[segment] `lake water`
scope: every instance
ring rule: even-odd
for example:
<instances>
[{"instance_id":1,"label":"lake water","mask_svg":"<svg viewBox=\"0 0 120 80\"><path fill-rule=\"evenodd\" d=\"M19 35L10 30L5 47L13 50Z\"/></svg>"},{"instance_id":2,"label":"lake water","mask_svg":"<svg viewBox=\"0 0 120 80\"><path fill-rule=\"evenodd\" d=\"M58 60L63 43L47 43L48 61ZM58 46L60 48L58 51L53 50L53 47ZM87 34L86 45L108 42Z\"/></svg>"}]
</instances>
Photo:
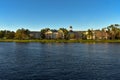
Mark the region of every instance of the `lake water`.
<instances>
[{"instance_id":1,"label":"lake water","mask_svg":"<svg viewBox=\"0 0 120 80\"><path fill-rule=\"evenodd\" d=\"M37 43L0 43L0 80L120 80L120 44L118 43L101 43L96 44L76 43L51 43L47 44Z\"/></svg>"}]
</instances>

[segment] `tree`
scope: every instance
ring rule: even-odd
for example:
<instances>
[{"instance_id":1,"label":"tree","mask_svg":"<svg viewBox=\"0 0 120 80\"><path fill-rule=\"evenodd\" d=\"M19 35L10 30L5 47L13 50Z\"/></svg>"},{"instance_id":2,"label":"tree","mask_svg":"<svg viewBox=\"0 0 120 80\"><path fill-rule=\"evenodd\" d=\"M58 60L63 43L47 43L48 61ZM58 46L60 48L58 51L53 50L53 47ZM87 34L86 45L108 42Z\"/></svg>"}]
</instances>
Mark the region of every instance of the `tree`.
<instances>
[{"instance_id":1,"label":"tree","mask_svg":"<svg viewBox=\"0 0 120 80\"><path fill-rule=\"evenodd\" d=\"M30 37L29 33L31 32L27 29L21 28L23 29L18 29L15 34L15 39L24 40L25 39L29 39Z\"/></svg>"},{"instance_id":2,"label":"tree","mask_svg":"<svg viewBox=\"0 0 120 80\"><path fill-rule=\"evenodd\" d=\"M65 28L61 28L58 30L62 30L64 34L64 39L68 39L68 30Z\"/></svg>"},{"instance_id":3,"label":"tree","mask_svg":"<svg viewBox=\"0 0 120 80\"><path fill-rule=\"evenodd\" d=\"M72 27L73 26L70 26L70 30L68 31L73 32Z\"/></svg>"},{"instance_id":4,"label":"tree","mask_svg":"<svg viewBox=\"0 0 120 80\"><path fill-rule=\"evenodd\" d=\"M15 32L13 31L5 31L5 33L4 37L7 39L14 39L15 35Z\"/></svg>"},{"instance_id":5,"label":"tree","mask_svg":"<svg viewBox=\"0 0 120 80\"><path fill-rule=\"evenodd\" d=\"M0 33L0 38L3 39L14 39L15 33L14 31L5 30L1 30Z\"/></svg>"},{"instance_id":6,"label":"tree","mask_svg":"<svg viewBox=\"0 0 120 80\"><path fill-rule=\"evenodd\" d=\"M120 26L119 24L113 24L115 25L111 25L107 27L108 31L108 33L110 36L111 34L110 39L120 39L120 30L119 26Z\"/></svg>"},{"instance_id":7,"label":"tree","mask_svg":"<svg viewBox=\"0 0 120 80\"><path fill-rule=\"evenodd\" d=\"M91 39L92 39L93 35L93 34L92 30L88 29L88 38Z\"/></svg>"},{"instance_id":8,"label":"tree","mask_svg":"<svg viewBox=\"0 0 120 80\"><path fill-rule=\"evenodd\" d=\"M0 37L2 40L3 36L4 38L5 32L1 30L0 33Z\"/></svg>"},{"instance_id":9,"label":"tree","mask_svg":"<svg viewBox=\"0 0 120 80\"><path fill-rule=\"evenodd\" d=\"M50 31L50 28L46 28L44 29L43 29L39 32L41 32L41 38L44 39L45 39L45 34L49 29Z\"/></svg>"}]
</instances>

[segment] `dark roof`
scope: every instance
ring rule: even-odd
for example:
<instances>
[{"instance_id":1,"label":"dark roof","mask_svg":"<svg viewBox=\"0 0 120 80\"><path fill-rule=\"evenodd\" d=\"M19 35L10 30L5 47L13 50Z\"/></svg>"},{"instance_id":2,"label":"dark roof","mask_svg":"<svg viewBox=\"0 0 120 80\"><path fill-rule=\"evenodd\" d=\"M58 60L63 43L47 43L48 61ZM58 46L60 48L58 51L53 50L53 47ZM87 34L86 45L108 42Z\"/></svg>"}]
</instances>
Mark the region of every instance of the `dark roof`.
<instances>
[{"instance_id":1,"label":"dark roof","mask_svg":"<svg viewBox=\"0 0 120 80\"><path fill-rule=\"evenodd\" d=\"M40 31L30 31L30 33L40 33Z\"/></svg>"},{"instance_id":2,"label":"dark roof","mask_svg":"<svg viewBox=\"0 0 120 80\"><path fill-rule=\"evenodd\" d=\"M50 30L53 32L58 32L58 30Z\"/></svg>"}]
</instances>

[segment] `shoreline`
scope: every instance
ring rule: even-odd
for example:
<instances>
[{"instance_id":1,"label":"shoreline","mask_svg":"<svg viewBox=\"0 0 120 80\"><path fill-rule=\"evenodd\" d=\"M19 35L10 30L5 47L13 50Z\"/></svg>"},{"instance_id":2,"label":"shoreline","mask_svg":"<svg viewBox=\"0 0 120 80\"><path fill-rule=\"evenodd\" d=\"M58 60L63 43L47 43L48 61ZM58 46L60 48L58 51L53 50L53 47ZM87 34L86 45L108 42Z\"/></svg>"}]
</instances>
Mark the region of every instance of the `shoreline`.
<instances>
[{"instance_id":1,"label":"shoreline","mask_svg":"<svg viewBox=\"0 0 120 80\"><path fill-rule=\"evenodd\" d=\"M0 40L0 42L19 42L23 43L21 42L25 43L26 41L26 43L33 42L46 43L120 43L120 40Z\"/></svg>"}]
</instances>

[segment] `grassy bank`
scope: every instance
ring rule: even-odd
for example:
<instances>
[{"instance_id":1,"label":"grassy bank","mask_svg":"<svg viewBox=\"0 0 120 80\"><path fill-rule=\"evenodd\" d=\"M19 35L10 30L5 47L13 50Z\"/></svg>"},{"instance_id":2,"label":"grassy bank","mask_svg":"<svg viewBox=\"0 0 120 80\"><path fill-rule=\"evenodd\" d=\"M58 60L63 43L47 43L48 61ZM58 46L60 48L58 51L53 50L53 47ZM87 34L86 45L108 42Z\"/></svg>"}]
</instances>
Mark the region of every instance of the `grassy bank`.
<instances>
[{"instance_id":1,"label":"grassy bank","mask_svg":"<svg viewBox=\"0 0 120 80\"><path fill-rule=\"evenodd\" d=\"M0 40L0 42L34 42L47 43L120 43L120 40Z\"/></svg>"}]
</instances>

